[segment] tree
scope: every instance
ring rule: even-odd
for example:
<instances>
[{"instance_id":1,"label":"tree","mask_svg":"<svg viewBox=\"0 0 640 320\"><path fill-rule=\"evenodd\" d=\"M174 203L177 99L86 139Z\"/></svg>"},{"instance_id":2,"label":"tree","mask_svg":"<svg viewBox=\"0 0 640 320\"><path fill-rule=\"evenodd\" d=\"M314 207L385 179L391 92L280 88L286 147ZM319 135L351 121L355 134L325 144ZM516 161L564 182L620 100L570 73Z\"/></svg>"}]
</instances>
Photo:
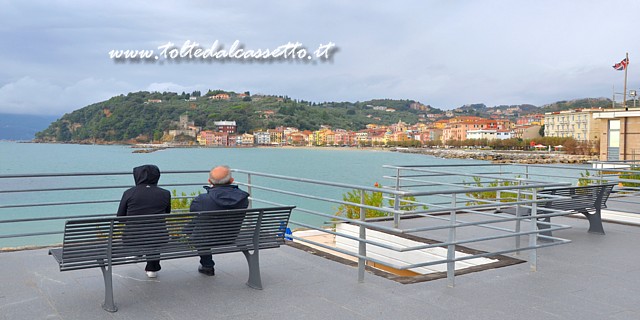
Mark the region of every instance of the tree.
<instances>
[{"instance_id":1,"label":"tree","mask_svg":"<svg viewBox=\"0 0 640 320\"><path fill-rule=\"evenodd\" d=\"M159 130L155 130L153 134L153 140L155 141L159 141L161 140L163 135L162 131Z\"/></svg>"},{"instance_id":2,"label":"tree","mask_svg":"<svg viewBox=\"0 0 640 320\"><path fill-rule=\"evenodd\" d=\"M63 122L58 127L56 138L56 141L63 142L71 141L72 140L72 136L71 132L70 132L67 124Z\"/></svg>"},{"instance_id":3,"label":"tree","mask_svg":"<svg viewBox=\"0 0 640 320\"><path fill-rule=\"evenodd\" d=\"M578 144L576 140L571 138L564 141L563 145L564 149L567 154L576 154L578 150Z\"/></svg>"}]
</instances>

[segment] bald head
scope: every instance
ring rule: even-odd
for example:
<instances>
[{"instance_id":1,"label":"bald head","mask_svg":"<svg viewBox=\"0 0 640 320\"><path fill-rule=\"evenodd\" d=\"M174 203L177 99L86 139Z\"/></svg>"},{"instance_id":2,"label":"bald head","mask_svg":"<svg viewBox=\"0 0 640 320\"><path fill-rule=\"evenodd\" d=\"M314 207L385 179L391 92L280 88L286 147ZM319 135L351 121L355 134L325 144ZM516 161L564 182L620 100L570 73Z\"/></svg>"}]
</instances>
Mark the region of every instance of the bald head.
<instances>
[{"instance_id":1,"label":"bald head","mask_svg":"<svg viewBox=\"0 0 640 320\"><path fill-rule=\"evenodd\" d=\"M221 165L223 166L218 166L213 168L210 172L209 178L209 182L213 185L223 185L232 183L234 180L231 175L231 171L229 167L225 165Z\"/></svg>"}]
</instances>

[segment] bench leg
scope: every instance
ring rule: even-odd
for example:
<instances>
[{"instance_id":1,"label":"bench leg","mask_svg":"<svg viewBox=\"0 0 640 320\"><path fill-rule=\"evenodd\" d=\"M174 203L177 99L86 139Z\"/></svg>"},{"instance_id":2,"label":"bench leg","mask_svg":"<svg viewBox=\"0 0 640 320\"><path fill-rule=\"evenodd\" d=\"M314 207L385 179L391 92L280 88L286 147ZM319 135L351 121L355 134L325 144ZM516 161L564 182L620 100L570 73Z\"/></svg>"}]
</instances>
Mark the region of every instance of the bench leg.
<instances>
[{"instance_id":1,"label":"bench leg","mask_svg":"<svg viewBox=\"0 0 640 320\"><path fill-rule=\"evenodd\" d=\"M581 212L588 220L590 225L588 231L590 233L592 233L604 235L605 234L602 223L600 210L598 209L597 208L594 214L589 214L589 213L585 211Z\"/></svg>"},{"instance_id":2,"label":"bench leg","mask_svg":"<svg viewBox=\"0 0 640 320\"><path fill-rule=\"evenodd\" d=\"M113 294L112 275L112 266L105 267L104 264L101 268L105 284L105 299L103 305L102 304L103 309L109 312L115 312L118 310L114 302Z\"/></svg>"},{"instance_id":3,"label":"bench leg","mask_svg":"<svg viewBox=\"0 0 640 320\"><path fill-rule=\"evenodd\" d=\"M249 279L247 283L248 286L255 289L262 290L262 286L260 273L259 262L259 250L254 250L253 254L250 254L248 250L244 250L242 251L246 258L248 263L249 269Z\"/></svg>"}]
</instances>

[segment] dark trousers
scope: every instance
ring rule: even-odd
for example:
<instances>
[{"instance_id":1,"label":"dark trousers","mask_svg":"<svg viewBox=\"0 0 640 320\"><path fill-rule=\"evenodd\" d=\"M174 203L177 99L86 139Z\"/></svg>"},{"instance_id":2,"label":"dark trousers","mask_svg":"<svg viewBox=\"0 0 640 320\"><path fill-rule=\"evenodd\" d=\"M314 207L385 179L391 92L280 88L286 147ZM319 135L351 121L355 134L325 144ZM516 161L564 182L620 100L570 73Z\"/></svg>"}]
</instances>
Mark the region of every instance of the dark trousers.
<instances>
[{"instance_id":1,"label":"dark trousers","mask_svg":"<svg viewBox=\"0 0 640 320\"><path fill-rule=\"evenodd\" d=\"M150 260L155 258L158 259L159 257L159 255L146 255L147 261L146 268L145 266L145 271L154 271L152 272L160 271L161 269L160 260Z\"/></svg>"},{"instance_id":2,"label":"dark trousers","mask_svg":"<svg viewBox=\"0 0 640 320\"><path fill-rule=\"evenodd\" d=\"M205 268L213 268L215 264L215 263L212 258L212 256L209 249L205 249L203 250L199 249L198 251L200 255L200 264Z\"/></svg>"}]
</instances>

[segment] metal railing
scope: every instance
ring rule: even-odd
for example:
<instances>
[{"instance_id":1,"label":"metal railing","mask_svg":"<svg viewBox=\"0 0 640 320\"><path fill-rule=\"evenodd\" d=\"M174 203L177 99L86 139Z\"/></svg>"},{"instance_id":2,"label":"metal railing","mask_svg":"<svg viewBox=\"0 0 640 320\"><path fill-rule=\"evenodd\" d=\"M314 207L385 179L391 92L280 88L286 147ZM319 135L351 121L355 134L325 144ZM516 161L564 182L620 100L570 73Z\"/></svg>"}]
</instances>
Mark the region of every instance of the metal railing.
<instances>
[{"instance_id":1,"label":"metal railing","mask_svg":"<svg viewBox=\"0 0 640 320\"><path fill-rule=\"evenodd\" d=\"M505 167L492 165L478 172L467 172L451 166L387 166L394 174L384 177L395 181L391 186L365 186L233 169L236 182L251 194L250 200L253 207L291 205L297 206L290 222L291 230L314 230L326 236L358 241L357 250L334 246L293 233L290 237L295 241L354 257L358 262L358 281L363 281L367 264L372 263L385 265L398 270L409 270L445 263L449 286L454 286L455 264L462 261L528 251L531 271L537 268L537 249L571 242L565 239L540 235L537 226L539 218L566 214L562 212L543 212L538 209L540 203L550 200L536 193L538 189L568 184L563 182L550 183L516 175ZM1 247L29 244L50 245L60 242L64 219L114 215L123 190L130 188L131 172L83 172L12 175L0 175L0 239ZM161 180L161 187L175 190L174 200L191 199L207 177L208 170L164 171ZM372 251L380 248L400 253L408 253L436 248L446 248L447 255L440 259L406 263L393 262L371 255ZM403 246L368 238L367 234L373 231L399 236L411 235L430 239L430 242ZM526 217L493 213L497 209L506 206L526 207L531 210L531 215ZM356 225L359 231L356 236L339 231L336 227L341 224ZM483 251L461 256L455 247L465 245ZM566 229L570 226L549 222L548 231ZM521 237L528 237L528 245L522 246L520 242ZM371 202L372 197L377 197L378 203ZM539 238L551 241L538 242Z\"/></svg>"}]
</instances>

